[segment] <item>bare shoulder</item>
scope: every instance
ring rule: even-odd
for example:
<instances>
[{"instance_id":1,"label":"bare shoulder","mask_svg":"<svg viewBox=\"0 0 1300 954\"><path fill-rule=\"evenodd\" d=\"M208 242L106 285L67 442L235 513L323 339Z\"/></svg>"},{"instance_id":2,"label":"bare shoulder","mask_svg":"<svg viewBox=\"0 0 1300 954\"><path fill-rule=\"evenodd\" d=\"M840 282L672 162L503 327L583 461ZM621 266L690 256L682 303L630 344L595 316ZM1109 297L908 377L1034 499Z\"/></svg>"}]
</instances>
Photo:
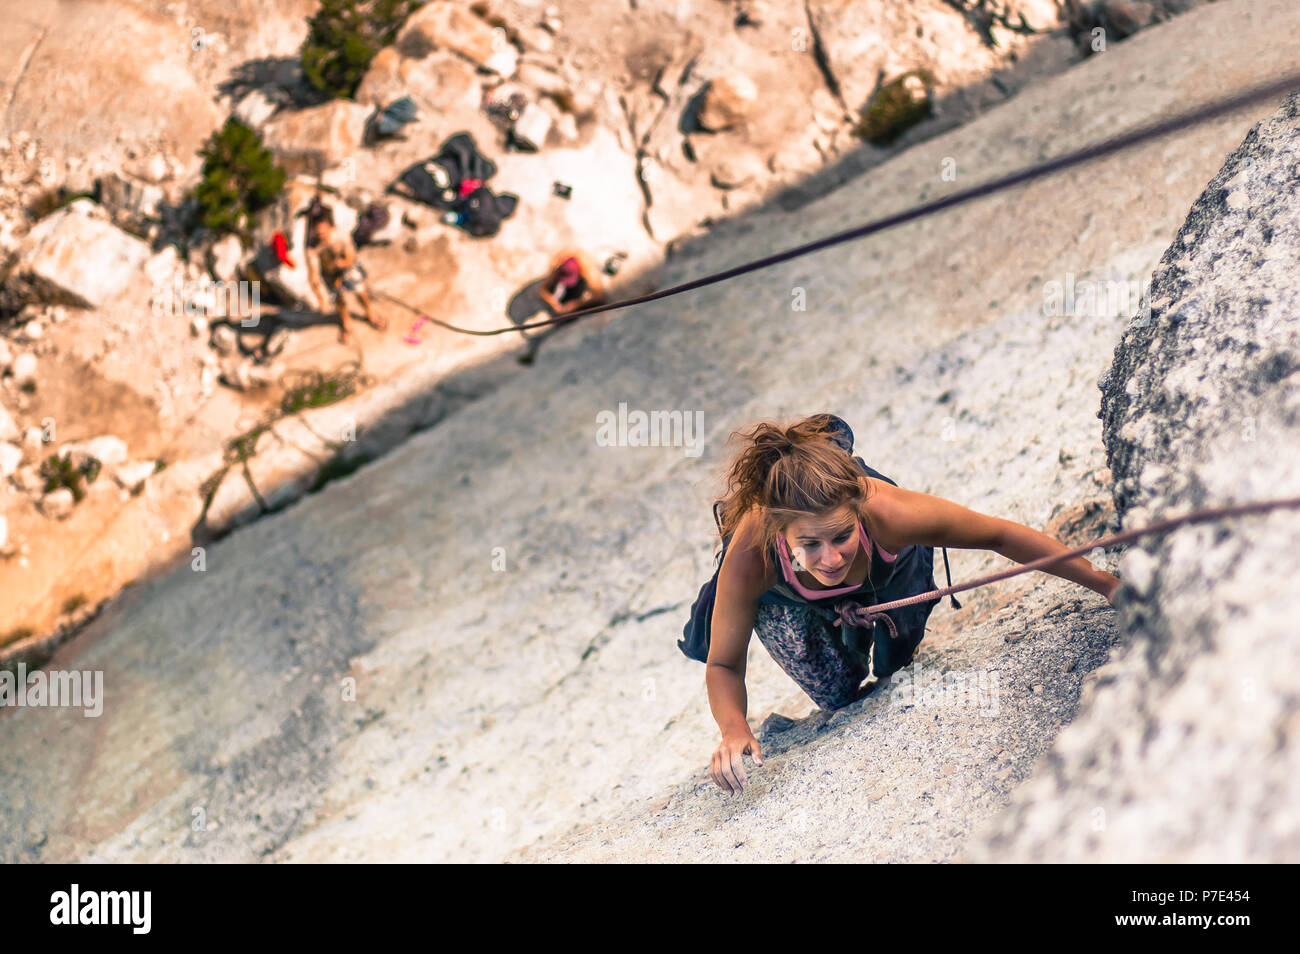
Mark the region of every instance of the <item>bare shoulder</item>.
<instances>
[{"instance_id":1,"label":"bare shoulder","mask_svg":"<svg viewBox=\"0 0 1300 954\"><path fill-rule=\"evenodd\" d=\"M910 543L902 533L900 514L906 503L906 491L886 481L867 476L870 491L864 508L865 516L864 521L873 539L887 551L897 554Z\"/></svg>"},{"instance_id":2,"label":"bare shoulder","mask_svg":"<svg viewBox=\"0 0 1300 954\"><path fill-rule=\"evenodd\" d=\"M759 518L752 510L741 518L729 544L723 562L723 569L748 593L752 593L755 597L775 585L775 567L763 568L763 557L759 544Z\"/></svg>"},{"instance_id":3,"label":"bare shoulder","mask_svg":"<svg viewBox=\"0 0 1300 954\"><path fill-rule=\"evenodd\" d=\"M869 477L873 488L866 505L868 530L886 550L897 553L907 545L942 546L954 548L995 548L1008 521L983 514L941 497L895 486Z\"/></svg>"}]
</instances>

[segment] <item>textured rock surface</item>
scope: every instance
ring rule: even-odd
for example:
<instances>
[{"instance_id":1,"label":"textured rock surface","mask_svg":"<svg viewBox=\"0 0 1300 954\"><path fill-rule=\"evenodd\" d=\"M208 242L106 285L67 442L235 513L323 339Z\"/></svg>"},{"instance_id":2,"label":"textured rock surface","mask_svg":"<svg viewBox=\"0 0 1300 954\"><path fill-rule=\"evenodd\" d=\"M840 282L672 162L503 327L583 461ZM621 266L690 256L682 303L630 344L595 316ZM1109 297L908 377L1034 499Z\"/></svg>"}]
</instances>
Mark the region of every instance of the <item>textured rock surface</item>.
<instances>
[{"instance_id":1,"label":"textured rock surface","mask_svg":"<svg viewBox=\"0 0 1300 954\"><path fill-rule=\"evenodd\" d=\"M278 114L267 123L263 135L265 144L275 155L278 162L291 174L302 172L315 174L334 166L355 152L361 141L369 107L351 101L338 99L306 109L286 111Z\"/></svg>"},{"instance_id":2,"label":"textured rock surface","mask_svg":"<svg viewBox=\"0 0 1300 954\"><path fill-rule=\"evenodd\" d=\"M1125 556L1120 575L1129 581L1119 623L1135 637L1099 675L1097 696L1084 716L1062 733L1039 774L1015 794L1010 809L973 841L971 860L1127 862L1293 862L1300 857L1300 709L1295 575L1300 512L1282 510L1182 528L1144 541ZM1105 443L1115 482L1115 502L1126 525L1137 526L1195 509L1300 495L1300 289L1294 265L1300 252L1300 94L1294 94L1274 116L1254 129L1211 180L1153 274L1149 321L1140 314L1126 331L1101 385Z\"/></svg>"},{"instance_id":3,"label":"textured rock surface","mask_svg":"<svg viewBox=\"0 0 1300 954\"><path fill-rule=\"evenodd\" d=\"M149 245L93 215L97 208L85 200L78 200L38 223L26 237L15 270L17 277L29 287L28 300L64 303L87 308L102 305L125 290L149 256Z\"/></svg>"}]
</instances>

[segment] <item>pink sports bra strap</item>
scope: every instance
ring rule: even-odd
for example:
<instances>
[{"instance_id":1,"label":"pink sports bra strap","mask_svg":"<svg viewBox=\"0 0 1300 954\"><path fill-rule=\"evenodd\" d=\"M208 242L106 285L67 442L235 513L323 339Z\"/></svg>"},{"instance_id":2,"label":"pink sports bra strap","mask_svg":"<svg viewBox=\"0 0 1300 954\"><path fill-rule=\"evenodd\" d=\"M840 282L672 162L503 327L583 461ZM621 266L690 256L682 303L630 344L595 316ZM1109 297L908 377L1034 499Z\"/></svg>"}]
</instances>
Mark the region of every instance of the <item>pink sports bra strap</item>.
<instances>
[{"instance_id":1,"label":"pink sports bra strap","mask_svg":"<svg viewBox=\"0 0 1300 954\"><path fill-rule=\"evenodd\" d=\"M778 535L777 540L779 555L787 584L797 593L807 599L819 599L844 595L858 591L863 584L857 584L841 587L813 590L802 585L798 580L793 568L788 547L782 535ZM859 519L859 544L865 547L870 545L870 538ZM897 555L891 555L882 549L877 542L876 548L886 562L892 563L897 559Z\"/></svg>"}]
</instances>

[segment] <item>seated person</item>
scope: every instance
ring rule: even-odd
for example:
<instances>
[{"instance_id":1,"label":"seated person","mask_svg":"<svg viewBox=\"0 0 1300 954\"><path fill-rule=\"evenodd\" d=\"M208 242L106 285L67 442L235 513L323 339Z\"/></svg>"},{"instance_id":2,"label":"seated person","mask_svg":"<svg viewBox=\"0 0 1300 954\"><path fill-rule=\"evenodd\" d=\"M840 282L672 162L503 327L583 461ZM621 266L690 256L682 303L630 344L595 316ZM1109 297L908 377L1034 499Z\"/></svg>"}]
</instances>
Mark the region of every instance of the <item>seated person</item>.
<instances>
[{"instance_id":1,"label":"seated person","mask_svg":"<svg viewBox=\"0 0 1300 954\"><path fill-rule=\"evenodd\" d=\"M332 303L339 317L341 328L339 340L343 343L349 342L351 316L343 295L344 290L352 291L361 301L367 321L379 331L386 329L386 322L376 317L364 283L367 276L357 260L356 251L350 238L335 228L332 209L324 204L314 208L308 222L308 275L322 313L328 312Z\"/></svg>"},{"instance_id":2,"label":"seated person","mask_svg":"<svg viewBox=\"0 0 1300 954\"><path fill-rule=\"evenodd\" d=\"M555 315L564 315L581 309L599 304L604 301L606 290L600 269L588 255L579 249L566 249L556 256L539 292L541 298Z\"/></svg>"}]
</instances>

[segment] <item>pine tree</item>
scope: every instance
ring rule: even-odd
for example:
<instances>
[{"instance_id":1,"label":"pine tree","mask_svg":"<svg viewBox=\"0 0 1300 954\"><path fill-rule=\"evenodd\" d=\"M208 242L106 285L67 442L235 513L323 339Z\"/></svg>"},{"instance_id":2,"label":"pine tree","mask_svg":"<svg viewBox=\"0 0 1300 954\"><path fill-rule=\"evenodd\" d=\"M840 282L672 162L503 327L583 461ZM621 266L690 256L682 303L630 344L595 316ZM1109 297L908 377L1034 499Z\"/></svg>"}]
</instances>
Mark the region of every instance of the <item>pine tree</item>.
<instances>
[{"instance_id":1,"label":"pine tree","mask_svg":"<svg viewBox=\"0 0 1300 954\"><path fill-rule=\"evenodd\" d=\"M335 98L352 98L373 58L380 49L392 43L409 15L423 5L423 0L322 0L321 7L309 21L309 32L302 49L301 60L304 75L313 86Z\"/></svg>"},{"instance_id":2,"label":"pine tree","mask_svg":"<svg viewBox=\"0 0 1300 954\"><path fill-rule=\"evenodd\" d=\"M211 229L237 234L248 243L255 213L273 203L282 190L287 174L276 163L270 151L264 147L258 134L240 121L230 117L221 130L210 138L203 151L202 179L195 192L199 207L201 224Z\"/></svg>"}]
</instances>

